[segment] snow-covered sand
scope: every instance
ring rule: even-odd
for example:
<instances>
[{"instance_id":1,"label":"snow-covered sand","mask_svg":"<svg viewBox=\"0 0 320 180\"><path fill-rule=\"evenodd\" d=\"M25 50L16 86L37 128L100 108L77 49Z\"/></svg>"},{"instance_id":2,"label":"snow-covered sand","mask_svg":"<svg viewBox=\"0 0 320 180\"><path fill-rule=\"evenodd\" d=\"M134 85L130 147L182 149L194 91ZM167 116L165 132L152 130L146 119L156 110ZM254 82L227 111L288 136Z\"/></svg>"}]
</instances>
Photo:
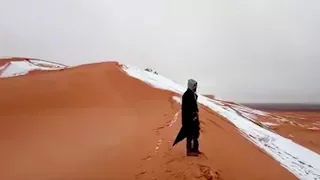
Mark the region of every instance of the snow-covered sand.
<instances>
[{"instance_id":1,"label":"snow-covered sand","mask_svg":"<svg viewBox=\"0 0 320 180\"><path fill-rule=\"evenodd\" d=\"M38 60L20 59L19 60L15 59L14 61L11 61L5 64L0 67L0 78L13 77L27 74L30 72L38 70L47 70L45 71L52 70L57 70L62 69L67 67L59 64Z\"/></svg>"}]
</instances>

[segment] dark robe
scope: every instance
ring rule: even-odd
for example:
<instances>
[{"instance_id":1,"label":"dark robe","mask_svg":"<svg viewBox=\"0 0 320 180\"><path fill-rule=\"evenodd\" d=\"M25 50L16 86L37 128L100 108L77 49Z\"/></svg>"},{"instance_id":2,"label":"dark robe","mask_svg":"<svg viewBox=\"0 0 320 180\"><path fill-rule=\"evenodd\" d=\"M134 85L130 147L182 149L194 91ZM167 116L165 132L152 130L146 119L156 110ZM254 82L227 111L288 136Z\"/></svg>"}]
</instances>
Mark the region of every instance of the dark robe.
<instances>
[{"instance_id":1,"label":"dark robe","mask_svg":"<svg viewBox=\"0 0 320 180\"><path fill-rule=\"evenodd\" d=\"M196 144L196 146L198 146L198 144L197 140L199 136L200 127L200 123L198 115L197 95L189 89L187 89L187 91L183 94L182 99L181 111L182 117L182 126L175 140L173 145L174 145L181 141L185 138L187 137L187 146L188 146L189 141L194 140ZM190 147L187 147L189 151ZM196 151L198 147L195 147Z\"/></svg>"}]
</instances>

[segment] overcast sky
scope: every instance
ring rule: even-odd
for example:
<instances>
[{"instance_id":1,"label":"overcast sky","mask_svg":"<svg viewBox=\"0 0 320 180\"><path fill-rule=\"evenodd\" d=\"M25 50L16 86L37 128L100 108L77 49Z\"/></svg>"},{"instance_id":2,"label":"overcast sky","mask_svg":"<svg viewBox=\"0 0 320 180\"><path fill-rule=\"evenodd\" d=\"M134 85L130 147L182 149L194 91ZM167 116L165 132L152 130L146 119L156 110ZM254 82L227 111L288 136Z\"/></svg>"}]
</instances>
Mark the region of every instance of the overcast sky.
<instances>
[{"instance_id":1,"label":"overcast sky","mask_svg":"<svg viewBox=\"0 0 320 180\"><path fill-rule=\"evenodd\" d=\"M154 68L160 73L180 83L185 83L188 78L193 78L199 81L199 92L214 94L222 98L242 102L320 102L320 0L314 0L138 0L0 0L0 56L21 56L34 57L70 65L74 65L107 60L114 60L135 65L142 68L149 67Z\"/></svg>"}]
</instances>

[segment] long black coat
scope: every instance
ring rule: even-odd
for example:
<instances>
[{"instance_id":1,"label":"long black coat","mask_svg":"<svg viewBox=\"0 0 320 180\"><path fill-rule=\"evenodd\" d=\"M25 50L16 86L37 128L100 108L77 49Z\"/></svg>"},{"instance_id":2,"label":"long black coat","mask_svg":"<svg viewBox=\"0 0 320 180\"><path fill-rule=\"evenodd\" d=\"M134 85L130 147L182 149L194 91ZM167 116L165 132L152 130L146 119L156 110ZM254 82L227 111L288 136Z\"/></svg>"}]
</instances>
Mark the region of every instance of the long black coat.
<instances>
[{"instance_id":1,"label":"long black coat","mask_svg":"<svg viewBox=\"0 0 320 180\"><path fill-rule=\"evenodd\" d=\"M173 145L181 141L188 136L198 136L199 134L200 127L200 123L198 115L197 95L189 89L187 89L187 91L183 94L182 99L181 111L182 113L182 126L175 140Z\"/></svg>"},{"instance_id":2,"label":"long black coat","mask_svg":"<svg viewBox=\"0 0 320 180\"><path fill-rule=\"evenodd\" d=\"M191 129L197 129L199 126L198 110L197 99L197 95L189 89L187 89L187 91L183 94L182 99L181 111L182 113L182 126L186 128L191 131ZM196 120L193 119L196 118Z\"/></svg>"}]
</instances>

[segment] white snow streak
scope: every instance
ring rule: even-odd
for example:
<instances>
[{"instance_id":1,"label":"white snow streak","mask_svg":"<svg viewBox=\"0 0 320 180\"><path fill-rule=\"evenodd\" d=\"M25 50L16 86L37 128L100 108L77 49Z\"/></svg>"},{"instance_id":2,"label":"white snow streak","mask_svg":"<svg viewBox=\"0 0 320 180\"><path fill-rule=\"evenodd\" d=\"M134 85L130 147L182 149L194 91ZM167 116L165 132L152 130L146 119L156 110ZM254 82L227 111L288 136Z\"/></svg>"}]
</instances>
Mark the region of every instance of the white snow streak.
<instances>
[{"instance_id":1,"label":"white snow streak","mask_svg":"<svg viewBox=\"0 0 320 180\"><path fill-rule=\"evenodd\" d=\"M55 68L65 68L67 67L59 64L43 61L39 60L29 60L30 62L43 67L46 66L50 68L50 69Z\"/></svg>"},{"instance_id":2,"label":"white snow streak","mask_svg":"<svg viewBox=\"0 0 320 180\"><path fill-rule=\"evenodd\" d=\"M180 112L179 110L174 116L173 120L170 121L169 127L173 126L173 125L177 120L178 116Z\"/></svg>"},{"instance_id":3,"label":"white snow streak","mask_svg":"<svg viewBox=\"0 0 320 180\"><path fill-rule=\"evenodd\" d=\"M63 67L56 68L52 67L48 67L38 66L31 63L25 60L26 61L14 61L10 62L8 66L3 72L1 75L2 79L4 77L10 77L22 75L26 74L31 71L36 70L55 70L60 69ZM51 64L54 66L55 66L55 64ZM49 64L48 62L47 64Z\"/></svg>"},{"instance_id":4,"label":"white snow streak","mask_svg":"<svg viewBox=\"0 0 320 180\"><path fill-rule=\"evenodd\" d=\"M247 119L239 115L234 109L222 105L222 103L203 96L199 94L198 102L208 107L221 115L238 127L242 135L262 149L266 152L292 173L300 179L313 180L320 179L320 155L302 146L295 143L291 140L283 137L259 126ZM177 84L170 80L160 75L158 75L145 71L139 69L132 66L123 65L123 69L128 75L141 80L150 85L157 88L168 90L181 94L185 91L185 87ZM261 111L254 111L254 114L265 114Z\"/></svg>"},{"instance_id":5,"label":"white snow streak","mask_svg":"<svg viewBox=\"0 0 320 180\"><path fill-rule=\"evenodd\" d=\"M173 99L175 101L179 104L181 104L181 100L182 101L180 97L174 96Z\"/></svg>"},{"instance_id":6,"label":"white snow streak","mask_svg":"<svg viewBox=\"0 0 320 180\"><path fill-rule=\"evenodd\" d=\"M159 139L156 147L155 146L155 150L156 154L159 150L161 143L162 145L162 141L163 140Z\"/></svg>"},{"instance_id":7,"label":"white snow streak","mask_svg":"<svg viewBox=\"0 0 320 180\"><path fill-rule=\"evenodd\" d=\"M320 130L320 128L316 127L312 127L307 129L311 130Z\"/></svg>"},{"instance_id":8,"label":"white snow streak","mask_svg":"<svg viewBox=\"0 0 320 180\"><path fill-rule=\"evenodd\" d=\"M277 124L269 122L260 122L264 125L269 126L279 126L279 124Z\"/></svg>"},{"instance_id":9,"label":"white snow streak","mask_svg":"<svg viewBox=\"0 0 320 180\"><path fill-rule=\"evenodd\" d=\"M173 118L170 122L170 124L166 127L170 127L174 125L173 124L177 121L178 116L180 112L179 110L178 112L176 112ZM159 149L162 143L162 139L159 139L156 147L155 148L155 152L158 153L159 151Z\"/></svg>"},{"instance_id":10,"label":"white snow streak","mask_svg":"<svg viewBox=\"0 0 320 180\"><path fill-rule=\"evenodd\" d=\"M8 64L9 63L7 63L5 64L4 65L0 67L0 71L4 69L4 67L5 69Z\"/></svg>"}]
</instances>

